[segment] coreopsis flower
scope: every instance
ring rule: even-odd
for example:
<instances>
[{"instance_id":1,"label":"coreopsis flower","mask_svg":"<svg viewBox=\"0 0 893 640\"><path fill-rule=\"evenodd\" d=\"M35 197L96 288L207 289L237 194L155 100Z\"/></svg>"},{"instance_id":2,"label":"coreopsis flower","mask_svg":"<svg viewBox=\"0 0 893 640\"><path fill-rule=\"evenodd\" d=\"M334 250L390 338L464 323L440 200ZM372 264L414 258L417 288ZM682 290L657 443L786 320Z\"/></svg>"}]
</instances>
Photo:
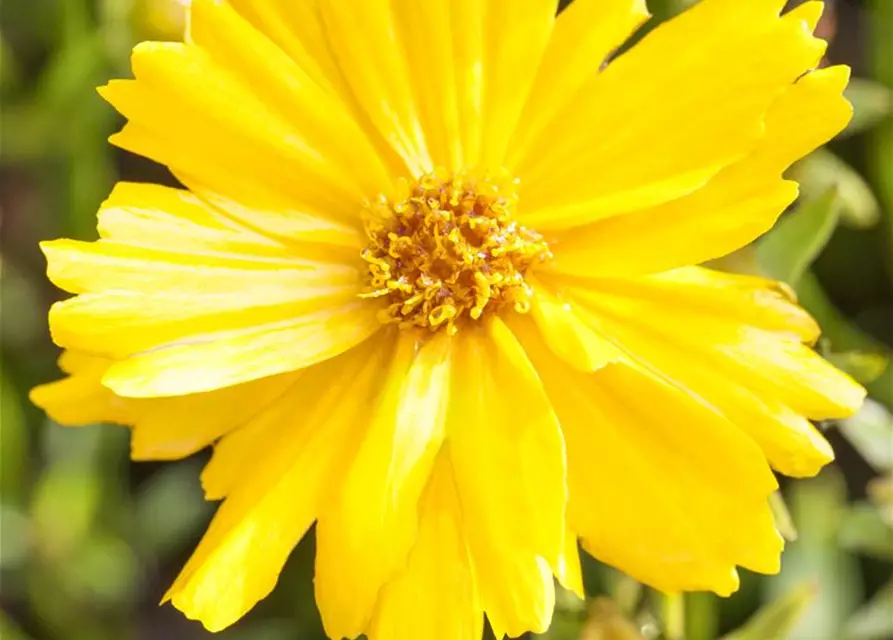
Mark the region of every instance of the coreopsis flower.
<instances>
[{"instance_id":1,"label":"coreopsis flower","mask_svg":"<svg viewBox=\"0 0 893 640\"><path fill-rule=\"evenodd\" d=\"M819 329L783 286L760 278L722 274L696 265L747 244L767 230L797 195L797 185L782 178L785 167L834 136L850 119L844 67L814 70L826 47L812 35L822 4L811 1L781 16L783 0L707 0L611 57L648 16L642 0L577 0L556 18L557 0L195 0L186 43L139 45L132 56L135 80L113 81L100 92L130 121L112 142L168 166L185 188L120 183L99 211L99 240L44 242L51 281L76 296L52 306L49 323L68 378L34 390L33 399L62 424L114 421L133 427L133 459L175 459L214 445L202 482L208 499L223 501L206 535L166 597L212 631L231 625L271 591L291 550L316 523L315 594L330 637L479 639L485 614L498 637L547 629L553 609L554 579L581 594L578 547L657 589L735 591L738 566L765 573L777 572L782 548L767 501L780 474L810 476L833 458L832 450L808 420L846 416L859 407L864 391L811 350Z\"/></svg>"}]
</instances>

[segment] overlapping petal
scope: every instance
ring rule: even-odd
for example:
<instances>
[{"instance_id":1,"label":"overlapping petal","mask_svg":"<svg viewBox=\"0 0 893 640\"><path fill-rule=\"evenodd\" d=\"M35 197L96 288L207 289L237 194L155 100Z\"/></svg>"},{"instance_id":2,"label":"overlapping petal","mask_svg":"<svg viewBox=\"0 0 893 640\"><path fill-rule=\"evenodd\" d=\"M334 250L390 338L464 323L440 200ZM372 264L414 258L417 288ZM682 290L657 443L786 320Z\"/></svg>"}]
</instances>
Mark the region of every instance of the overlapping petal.
<instances>
[{"instance_id":1,"label":"overlapping petal","mask_svg":"<svg viewBox=\"0 0 893 640\"><path fill-rule=\"evenodd\" d=\"M549 40L557 8L557 0L433 0L424 3L401 0L374 0L357 4L326 0L320 2L328 39L343 73L377 129L404 160L411 174L417 176L440 166L452 169L484 167L499 170Z\"/></svg>"},{"instance_id":2,"label":"overlapping petal","mask_svg":"<svg viewBox=\"0 0 893 640\"><path fill-rule=\"evenodd\" d=\"M142 399L121 397L102 384L102 378L114 361L109 359L67 350L60 359L60 367L69 375L61 380L38 386L30 392L32 401L46 411L48 415L61 424L79 426L100 423L114 423L132 427L131 457L136 460L161 460L178 459L193 454L253 418L282 395L296 381L296 374L284 374L212 392L160 398Z\"/></svg>"},{"instance_id":3,"label":"overlapping petal","mask_svg":"<svg viewBox=\"0 0 893 640\"><path fill-rule=\"evenodd\" d=\"M380 591L374 618L367 634L370 640L415 640L419 638L434 640L480 640L483 629L483 612L464 532L462 511L458 501L448 455L444 452L433 470L420 507L418 536L403 571Z\"/></svg>"},{"instance_id":4,"label":"overlapping petal","mask_svg":"<svg viewBox=\"0 0 893 640\"><path fill-rule=\"evenodd\" d=\"M117 145L166 165L193 191L206 197L229 199L261 215L266 232L306 232L318 236L321 229L357 224L359 202L367 195L390 191L391 180L379 155L342 100L315 82L298 64L227 5L213 0L198 0L191 7L191 43L145 43L135 48L131 62L136 80L114 81L100 91L130 122L111 140Z\"/></svg>"},{"instance_id":5,"label":"overlapping petal","mask_svg":"<svg viewBox=\"0 0 893 640\"><path fill-rule=\"evenodd\" d=\"M610 63L605 71L592 78L541 132L513 169L522 181L523 222L542 230L563 229L673 201L700 188L721 170L752 152L764 133L763 117L772 103L795 80L818 63L826 44L812 36L809 24L798 14L778 18L784 0L755 0L746 4L731 0L707 0L658 27L634 47Z\"/></svg>"},{"instance_id":6,"label":"overlapping petal","mask_svg":"<svg viewBox=\"0 0 893 640\"><path fill-rule=\"evenodd\" d=\"M775 530L766 498L777 486L761 452L751 440L710 406L660 374L628 362L613 364L590 375L576 371L552 354L527 320L512 325L541 374L549 399L557 412L568 448L569 518L588 552L639 579L664 590L712 590L725 595L737 589L736 564L767 573L777 571L782 542Z\"/></svg>"},{"instance_id":7,"label":"overlapping petal","mask_svg":"<svg viewBox=\"0 0 893 640\"><path fill-rule=\"evenodd\" d=\"M448 416L450 452L471 555L483 606L497 636L504 634L515 637L530 629L540 633L548 627L554 603L553 575L563 563L565 551L566 464L564 443L558 422L536 372L514 336L500 319L495 319L484 329L468 331L458 337L463 344L457 349L453 393Z\"/></svg>"},{"instance_id":8,"label":"overlapping petal","mask_svg":"<svg viewBox=\"0 0 893 640\"><path fill-rule=\"evenodd\" d=\"M343 445L362 434L364 411L379 389L378 370L383 364L385 349L370 344L304 373L298 383L276 403L222 441L202 479L212 495L227 495L199 546L165 597L191 618L200 620L209 630L216 631L232 624L272 590L288 555L316 519L346 461L350 450ZM343 402L343 395L349 391L355 402ZM241 447L226 446L232 437Z\"/></svg>"},{"instance_id":9,"label":"overlapping petal","mask_svg":"<svg viewBox=\"0 0 893 640\"><path fill-rule=\"evenodd\" d=\"M770 107L765 120L766 131L757 148L742 160L724 169L700 189L689 195L654 207L606 219L552 236L555 259L546 268L567 273L597 277L624 276L655 272L688 264L694 264L726 254L748 243L771 228L780 214L797 197L797 184L782 178L782 173L795 161L830 139L844 127L851 117L852 108L841 95L849 77L847 67L832 67L808 73L785 91Z\"/></svg>"},{"instance_id":10,"label":"overlapping petal","mask_svg":"<svg viewBox=\"0 0 893 640\"><path fill-rule=\"evenodd\" d=\"M63 240L44 243L49 277L60 287L80 296L55 304L49 316L54 339L61 347L103 355L115 360L105 374L104 383L124 396L163 396L202 392L292 371L333 356L364 340L379 328L374 306L358 302L359 272L356 258L350 263L339 254L316 244L284 245L237 223L214 207L185 192L154 186L121 185L100 212L101 241L91 243Z\"/></svg>"},{"instance_id":11,"label":"overlapping petal","mask_svg":"<svg viewBox=\"0 0 893 640\"><path fill-rule=\"evenodd\" d=\"M650 16L644 0L574 0L557 18L522 116L515 130L507 156L506 165L513 166L530 151L530 142L548 124L558 111L574 100L577 94L599 71L608 58Z\"/></svg>"},{"instance_id":12,"label":"overlapping petal","mask_svg":"<svg viewBox=\"0 0 893 640\"><path fill-rule=\"evenodd\" d=\"M388 366L381 371L382 382L381 391L370 408L366 429L359 439L357 450L328 505L324 506L317 529L316 594L325 627L331 637L356 637L369 627L379 590L407 563L407 557L415 542L419 515L417 507L445 435L446 408L449 402L452 341L447 335L441 335L421 345L412 333L398 337Z\"/></svg>"},{"instance_id":13,"label":"overlapping petal","mask_svg":"<svg viewBox=\"0 0 893 640\"><path fill-rule=\"evenodd\" d=\"M637 279L597 280L557 279L554 283L556 294L590 322L602 329L633 361L655 369L707 400L756 441L776 469L793 476L812 475L833 458L832 450L806 418L821 419L850 415L859 407L866 391L808 347L818 338L818 328L808 314L794 304L782 286L758 278L720 274L696 266Z\"/></svg>"}]
</instances>

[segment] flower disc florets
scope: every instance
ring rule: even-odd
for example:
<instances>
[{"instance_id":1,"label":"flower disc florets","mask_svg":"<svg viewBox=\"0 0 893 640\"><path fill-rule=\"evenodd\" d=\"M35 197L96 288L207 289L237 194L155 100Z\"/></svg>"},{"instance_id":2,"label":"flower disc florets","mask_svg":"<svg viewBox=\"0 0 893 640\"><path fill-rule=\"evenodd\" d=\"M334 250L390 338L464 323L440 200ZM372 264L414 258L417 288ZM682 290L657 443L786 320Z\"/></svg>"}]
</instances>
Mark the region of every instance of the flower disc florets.
<instances>
[{"instance_id":1,"label":"flower disc florets","mask_svg":"<svg viewBox=\"0 0 893 640\"><path fill-rule=\"evenodd\" d=\"M479 319L508 305L521 313L529 311L532 291L524 276L530 267L552 257L547 244L539 234L518 224L514 219L517 202L516 182L512 180L472 177L462 174L451 176L440 171L420 177L414 185L401 184L402 193L394 203L383 197L366 205L365 222L370 244L361 255L368 264L367 285L362 297L387 299L388 305L380 314L383 322L455 333L462 322Z\"/></svg>"}]
</instances>

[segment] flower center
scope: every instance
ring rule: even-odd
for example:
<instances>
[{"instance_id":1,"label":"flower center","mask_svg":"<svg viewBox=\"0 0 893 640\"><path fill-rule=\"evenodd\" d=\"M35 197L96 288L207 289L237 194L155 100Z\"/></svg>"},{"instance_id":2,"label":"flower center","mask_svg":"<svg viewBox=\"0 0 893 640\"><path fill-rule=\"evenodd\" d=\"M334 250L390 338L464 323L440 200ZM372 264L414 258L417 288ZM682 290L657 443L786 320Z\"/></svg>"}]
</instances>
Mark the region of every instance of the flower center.
<instances>
[{"instance_id":1,"label":"flower center","mask_svg":"<svg viewBox=\"0 0 893 640\"><path fill-rule=\"evenodd\" d=\"M514 219L517 202L516 181L473 177L463 174L451 176L442 171L422 176L414 185L401 184L402 193L394 203L382 196L366 205L363 215L370 244L361 255L368 264L366 288L361 296L365 298L385 298L388 304L379 314L384 323L395 323L404 328L419 327L435 331L443 328L452 336L462 323L479 319L509 306L522 313L528 312L533 293L524 276L530 267L552 257L548 246L539 234L518 224Z\"/></svg>"}]
</instances>

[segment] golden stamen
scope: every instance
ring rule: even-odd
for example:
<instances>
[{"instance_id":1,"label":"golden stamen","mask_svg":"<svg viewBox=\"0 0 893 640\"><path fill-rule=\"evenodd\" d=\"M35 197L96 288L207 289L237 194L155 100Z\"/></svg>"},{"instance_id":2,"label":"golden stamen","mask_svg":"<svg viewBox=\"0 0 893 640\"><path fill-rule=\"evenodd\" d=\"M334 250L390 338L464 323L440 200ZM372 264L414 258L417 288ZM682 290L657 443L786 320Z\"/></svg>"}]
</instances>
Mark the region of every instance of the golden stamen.
<instances>
[{"instance_id":1,"label":"golden stamen","mask_svg":"<svg viewBox=\"0 0 893 640\"><path fill-rule=\"evenodd\" d=\"M400 185L402 197L393 203L382 197L365 205L364 218L369 244L361 256L367 263L366 286L361 298L386 298L387 305L379 314L384 323L395 323L404 328L419 327L435 331L444 329L452 336L463 322L478 320L507 306L523 314L529 310L533 291L523 277L532 266L552 258L548 246L540 235L514 222L517 199L514 181L473 177L463 174L450 176L441 170L420 177L412 187L407 182Z\"/></svg>"}]
</instances>

